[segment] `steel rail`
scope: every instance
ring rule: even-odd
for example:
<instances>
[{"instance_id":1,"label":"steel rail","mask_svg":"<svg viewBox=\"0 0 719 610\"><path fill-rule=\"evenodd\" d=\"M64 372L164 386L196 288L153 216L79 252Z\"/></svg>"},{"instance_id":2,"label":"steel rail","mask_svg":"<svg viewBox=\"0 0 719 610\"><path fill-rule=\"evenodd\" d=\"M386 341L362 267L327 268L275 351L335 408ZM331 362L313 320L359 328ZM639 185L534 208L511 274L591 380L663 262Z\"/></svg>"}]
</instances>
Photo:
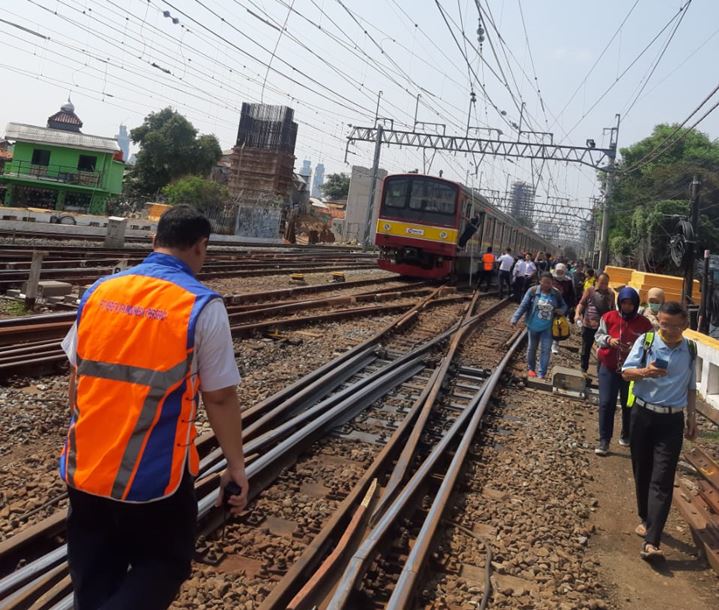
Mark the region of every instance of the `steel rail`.
<instances>
[{"instance_id":1,"label":"steel rail","mask_svg":"<svg viewBox=\"0 0 719 610\"><path fill-rule=\"evenodd\" d=\"M359 355L364 350L373 346L384 336L391 331L402 327L422 310L431 304L433 298L442 293L442 287L439 287L430 295L398 319L388 324L377 334L329 363L307 375L303 379L264 401L253 410L249 410L243 413L243 421L246 416L257 417L271 407L276 406L285 400L289 401L292 408L297 409L300 403L293 398L300 389L308 389L303 398L308 398L312 392L318 392L317 381L338 364ZM25 545L33 542L46 535L54 535L62 525L67 510L63 510L7 540L0 544L0 559L5 560L22 551ZM29 563L24 567L0 580L0 595L12 590L40 572L47 567L46 562L58 553L57 549ZM212 442L212 436L207 435L202 438L203 443ZM346 401L343 407L353 406ZM61 553L58 561L65 556ZM432 340L435 344L437 339ZM337 383L335 378L332 382Z\"/></svg>"},{"instance_id":2,"label":"steel rail","mask_svg":"<svg viewBox=\"0 0 719 610\"><path fill-rule=\"evenodd\" d=\"M321 562L328 552L334 553L339 561L346 553L347 549L338 549L335 541L346 537L347 527L372 481L391 470L404 446L408 443L408 437L417 430L417 422L424 405L435 402L429 398L444 382L444 372L438 367L434 371L417 399L399 424L386 444L363 476L323 528L261 604L261 610L285 610L292 602L297 609L312 608L314 604L308 600L317 593L316 589L322 589L330 578L333 566ZM496 311L496 305L474 315L471 305L461 320L443 335L443 339L462 337L466 330L486 316ZM314 583L312 587L308 586L309 581Z\"/></svg>"},{"instance_id":3,"label":"steel rail","mask_svg":"<svg viewBox=\"0 0 719 610\"><path fill-rule=\"evenodd\" d=\"M409 607L415 595L420 574L429 556L432 544L469 450L489 401L508 363L526 336L526 329L517 338L487 380L485 388L473 412L472 417L453 456L439 489L435 496L431 506L391 595L386 610L402 610Z\"/></svg>"},{"instance_id":4,"label":"steel rail","mask_svg":"<svg viewBox=\"0 0 719 610\"><path fill-rule=\"evenodd\" d=\"M471 441L491 395L507 363L525 336L523 333L510 348L500 364L476 394L469 406L463 410L395 499L388 507L351 558L327 606L327 610L340 610L348 607L355 587L371 562L384 538L409 507L414 505L414 500L423 488L427 480L435 471L436 467L462 428L468 424L467 430L460 444L466 439L467 444ZM427 537L415 542L413 549L420 543L424 552L420 558L416 558L412 566L416 574L418 565L424 561L429 543ZM403 571L404 577L402 587L413 586L416 581L416 576L411 578ZM439 520L435 518L434 523L426 526L432 535L436 530ZM454 484L456 477L453 470L447 478ZM442 510L446 505L445 488L443 492ZM469 434L472 424L474 429Z\"/></svg>"}]
</instances>

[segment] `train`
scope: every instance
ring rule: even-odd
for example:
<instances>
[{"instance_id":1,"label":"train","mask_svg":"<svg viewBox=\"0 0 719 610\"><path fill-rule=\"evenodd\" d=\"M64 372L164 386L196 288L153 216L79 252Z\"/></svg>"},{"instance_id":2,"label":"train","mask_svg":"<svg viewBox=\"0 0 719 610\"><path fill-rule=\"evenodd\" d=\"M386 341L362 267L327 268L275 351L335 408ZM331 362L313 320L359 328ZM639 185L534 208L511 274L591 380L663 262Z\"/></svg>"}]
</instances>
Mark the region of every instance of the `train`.
<instances>
[{"instance_id":1,"label":"train","mask_svg":"<svg viewBox=\"0 0 719 610\"><path fill-rule=\"evenodd\" d=\"M552 244L510 216L497 209L481 194L459 183L438 177L413 173L388 175L383 181L380 198L380 206L376 223L375 244L380 252L378 264L380 268L407 276L434 279L475 274L480 270L482 253L491 245L495 254L510 246L514 253L522 251L536 251L554 252Z\"/></svg>"}]
</instances>

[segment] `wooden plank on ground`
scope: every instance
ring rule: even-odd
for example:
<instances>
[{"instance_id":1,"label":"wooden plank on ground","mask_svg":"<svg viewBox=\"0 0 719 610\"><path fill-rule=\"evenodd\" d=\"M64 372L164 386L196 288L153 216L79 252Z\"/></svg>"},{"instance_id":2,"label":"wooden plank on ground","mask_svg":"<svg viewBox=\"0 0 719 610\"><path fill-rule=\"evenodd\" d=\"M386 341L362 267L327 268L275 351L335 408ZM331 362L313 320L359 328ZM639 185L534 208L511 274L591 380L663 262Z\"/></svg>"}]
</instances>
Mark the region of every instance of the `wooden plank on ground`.
<instances>
[{"instance_id":1,"label":"wooden plank on ground","mask_svg":"<svg viewBox=\"0 0 719 610\"><path fill-rule=\"evenodd\" d=\"M685 453L685 459L700 473L702 477L719 491L719 465L714 461L710 455L700 448L694 446L690 451Z\"/></svg>"}]
</instances>

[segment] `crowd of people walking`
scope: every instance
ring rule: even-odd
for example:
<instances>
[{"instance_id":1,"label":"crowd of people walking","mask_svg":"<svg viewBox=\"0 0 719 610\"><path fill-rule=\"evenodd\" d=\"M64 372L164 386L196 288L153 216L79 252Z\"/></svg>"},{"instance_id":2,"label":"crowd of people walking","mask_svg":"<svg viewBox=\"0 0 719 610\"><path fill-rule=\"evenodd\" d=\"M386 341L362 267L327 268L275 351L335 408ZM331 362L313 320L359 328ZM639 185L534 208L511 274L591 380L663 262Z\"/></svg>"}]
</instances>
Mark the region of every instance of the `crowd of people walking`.
<instances>
[{"instance_id":1,"label":"crowd of people walking","mask_svg":"<svg viewBox=\"0 0 719 610\"><path fill-rule=\"evenodd\" d=\"M496 260L489 248L483 259L481 280L489 289L496 266L500 296L509 295L519 304L510 320L513 327L524 317L528 333L527 377L541 379L547 376L552 355L558 353L560 340L569 335L558 330L567 319L575 324L580 335L579 366L586 377L594 377L590 367L592 351L596 347L596 378L599 392L597 456L609 456L618 402L621 410L621 425L618 444L630 449L639 521L635 533L643 538L640 554L646 561L662 557L661 539L671 505L674 477L684 437L691 440L696 437L696 344L682 335L688 324L688 312L680 303L666 300L664 291L657 287L648 290L643 305L638 291L628 285L612 290L609 275L577 262L572 262L543 253L521 253L515 258L509 248ZM719 297L712 302L710 330L719 335Z\"/></svg>"}]
</instances>

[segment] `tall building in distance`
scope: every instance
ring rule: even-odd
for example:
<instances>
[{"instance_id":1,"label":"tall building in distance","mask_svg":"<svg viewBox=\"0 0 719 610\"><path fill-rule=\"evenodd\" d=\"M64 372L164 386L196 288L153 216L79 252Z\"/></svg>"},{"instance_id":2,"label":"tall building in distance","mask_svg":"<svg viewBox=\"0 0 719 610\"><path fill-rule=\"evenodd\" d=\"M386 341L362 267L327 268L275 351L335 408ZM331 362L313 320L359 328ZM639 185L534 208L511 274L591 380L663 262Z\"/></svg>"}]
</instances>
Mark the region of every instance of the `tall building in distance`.
<instances>
[{"instance_id":1,"label":"tall building in distance","mask_svg":"<svg viewBox=\"0 0 719 610\"><path fill-rule=\"evenodd\" d=\"M308 191L310 188L310 183L312 173L311 166L311 160L304 160L301 169L298 173L305 181L307 185Z\"/></svg>"},{"instance_id":2,"label":"tall building in distance","mask_svg":"<svg viewBox=\"0 0 719 610\"><path fill-rule=\"evenodd\" d=\"M322 195L320 187L321 187L324 181L324 174L325 168L322 163L318 163L315 168L314 179L312 185L311 196L317 198L321 198Z\"/></svg>"},{"instance_id":3,"label":"tall building in distance","mask_svg":"<svg viewBox=\"0 0 719 610\"><path fill-rule=\"evenodd\" d=\"M128 162L130 158L129 147L130 149L130 138L126 126L121 124L119 127L119 132L116 136L117 141L123 154L123 161Z\"/></svg>"},{"instance_id":4,"label":"tall building in distance","mask_svg":"<svg viewBox=\"0 0 719 610\"><path fill-rule=\"evenodd\" d=\"M512 184L510 198L510 205L511 215L516 219L521 221L528 226L533 226L532 218L534 207L535 189L528 183L521 181L517 181Z\"/></svg>"}]
</instances>

